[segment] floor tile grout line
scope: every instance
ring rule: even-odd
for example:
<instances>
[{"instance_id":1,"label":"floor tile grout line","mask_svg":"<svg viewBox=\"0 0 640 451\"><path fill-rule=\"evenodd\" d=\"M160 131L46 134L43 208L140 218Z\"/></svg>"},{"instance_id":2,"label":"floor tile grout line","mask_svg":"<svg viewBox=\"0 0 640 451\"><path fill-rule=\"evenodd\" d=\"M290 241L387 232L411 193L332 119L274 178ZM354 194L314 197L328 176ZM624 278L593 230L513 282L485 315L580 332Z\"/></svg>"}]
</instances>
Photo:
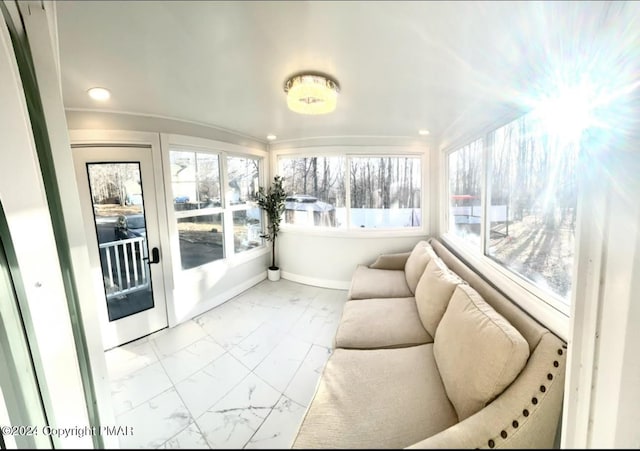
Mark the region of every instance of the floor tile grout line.
<instances>
[{"instance_id":1,"label":"floor tile grout line","mask_svg":"<svg viewBox=\"0 0 640 451\"><path fill-rule=\"evenodd\" d=\"M197 319L207 314L206 312L196 318L191 319L204 335L175 350L171 354L160 356L160 350L154 337L147 340L156 361L147 363L136 372L158 362L171 386L147 400L119 415L122 415L160 396L173 388L185 410L189 413L189 421L187 425L159 446L163 446L193 425L207 445L212 448L197 420L227 396L251 374L278 394L278 400L270 409L268 413L253 432L243 447L247 446L271 416L278 403L284 399L289 400L291 404L303 409L308 409L307 405L302 404L285 394L287 390L313 351L314 346L329 351L324 364L333 352L333 346L327 344L324 330L329 326L338 327L329 320L310 337L297 336L291 332L304 316L314 309L314 317L325 312L330 312L344 304L344 300L335 301L337 296L325 297L325 289L306 286L290 282L284 291L267 285L258 284L255 289L268 288L266 294L255 293L247 294L251 288L220 305L231 303L253 311L258 314L266 316L237 343L225 347L206 327L198 323ZM175 386L202 370L226 354L227 354L249 372L241 378L222 395L200 416L196 419ZM274 356L275 349L282 344L285 339L289 339L296 343L303 343L309 346L282 391L278 389L257 374L255 370L270 357ZM165 360L206 337L224 349L223 353L186 377L175 383L169 375ZM264 325L278 333L277 341L260 360L252 368L230 352ZM258 301L256 295L263 301L265 297L288 299L289 302L279 302L277 306L270 306ZM283 322L279 322L279 312L295 306L295 314ZM289 301L294 298L305 299L304 303L293 303ZM337 293L347 290L330 290ZM327 319L333 314L327 313ZM217 306L210 310L214 311Z\"/></svg>"}]
</instances>

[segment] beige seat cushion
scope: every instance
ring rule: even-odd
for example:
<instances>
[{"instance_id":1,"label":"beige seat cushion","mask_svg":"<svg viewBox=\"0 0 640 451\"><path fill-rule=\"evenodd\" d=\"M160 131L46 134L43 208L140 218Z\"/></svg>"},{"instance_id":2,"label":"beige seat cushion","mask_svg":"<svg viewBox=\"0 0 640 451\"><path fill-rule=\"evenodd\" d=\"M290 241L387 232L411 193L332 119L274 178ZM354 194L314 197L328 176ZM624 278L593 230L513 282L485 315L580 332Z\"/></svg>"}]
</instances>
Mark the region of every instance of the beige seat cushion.
<instances>
[{"instance_id":1,"label":"beige seat cushion","mask_svg":"<svg viewBox=\"0 0 640 451\"><path fill-rule=\"evenodd\" d=\"M437 328L445 312L452 295L457 285L465 282L458 276L449 269L439 257L434 256L429 262L416 288L415 296L418 313L424 327L431 336L435 336Z\"/></svg>"},{"instance_id":2,"label":"beige seat cushion","mask_svg":"<svg viewBox=\"0 0 640 451\"><path fill-rule=\"evenodd\" d=\"M434 356L448 396L454 406L460 421L472 415L480 410L508 387L525 365L529 356L529 347L527 342L513 326L480 297L474 289L464 284L459 284L456 288L434 336Z\"/></svg>"},{"instance_id":3,"label":"beige seat cushion","mask_svg":"<svg viewBox=\"0 0 640 451\"><path fill-rule=\"evenodd\" d=\"M370 299L347 302L344 306L341 320L335 336L335 347L358 349L390 348L416 345L434 342L433 338L424 328L418 315L415 298L401 298Z\"/></svg>"},{"instance_id":4,"label":"beige seat cushion","mask_svg":"<svg viewBox=\"0 0 640 451\"><path fill-rule=\"evenodd\" d=\"M328 361L316 392L293 444L293 448L327 448L331 449L350 448L403 448L441 431L458 422L456 414L445 393L432 352L433 344L405 348L370 350L356 350L336 349Z\"/></svg>"},{"instance_id":5,"label":"beige seat cushion","mask_svg":"<svg viewBox=\"0 0 640 451\"><path fill-rule=\"evenodd\" d=\"M415 293L416 287L429 261L435 254L430 244L426 241L419 241L414 247L406 262L404 270L407 284L412 293Z\"/></svg>"},{"instance_id":6,"label":"beige seat cushion","mask_svg":"<svg viewBox=\"0 0 640 451\"><path fill-rule=\"evenodd\" d=\"M373 269L363 265L358 265L353 275L348 299L392 298L412 297L413 293L409 288L406 281L404 271L395 270Z\"/></svg>"}]
</instances>

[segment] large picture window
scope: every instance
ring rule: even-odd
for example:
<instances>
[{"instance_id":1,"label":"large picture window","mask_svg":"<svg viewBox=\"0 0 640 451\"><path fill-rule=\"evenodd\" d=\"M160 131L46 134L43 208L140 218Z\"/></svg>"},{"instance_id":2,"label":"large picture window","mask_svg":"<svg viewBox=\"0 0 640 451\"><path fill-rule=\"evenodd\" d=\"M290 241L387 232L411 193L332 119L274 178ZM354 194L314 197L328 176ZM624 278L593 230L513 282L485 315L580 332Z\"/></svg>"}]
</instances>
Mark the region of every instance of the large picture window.
<instances>
[{"instance_id":1,"label":"large picture window","mask_svg":"<svg viewBox=\"0 0 640 451\"><path fill-rule=\"evenodd\" d=\"M449 172L448 176L449 184L449 231L469 243L479 248L482 217L481 195L482 167L482 157L483 141L479 139L449 154L448 161Z\"/></svg>"},{"instance_id":2,"label":"large picture window","mask_svg":"<svg viewBox=\"0 0 640 451\"><path fill-rule=\"evenodd\" d=\"M448 234L472 244L483 254L526 281L567 305L570 299L576 217L577 189L576 167L579 145L576 141L562 140L547 129L533 114L528 114L489 133L487 137L448 154L449 208ZM487 170L486 210L481 202L485 166ZM483 142L488 143L487 152L482 152Z\"/></svg>"},{"instance_id":3,"label":"large picture window","mask_svg":"<svg viewBox=\"0 0 640 451\"><path fill-rule=\"evenodd\" d=\"M279 158L278 172L283 178L283 186L287 194L285 210L285 223L300 226L351 229L391 229L421 227L422 177L421 157L417 156L343 156L297 157L283 156Z\"/></svg>"},{"instance_id":4,"label":"large picture window","mask_svg":"<svg viewBox=\"0 0 640 451\"><path fill-rule=\"evenodd\" d=\"M349 172L351 180L350 217L352 227L373 228L419 227L421 223L421 160L417 157L350 157L349 162Z\"/></svg>"},{"instance_id":5,"label":"large picture window","mask_svg":"<svg viewBox=\"0 0 640 451\"><path fill-rule=\"evenodd\" d=\"M338 156L332 157L280 157L279 162L279 173L283 178L283 188L287 195L285 203L285 212L284 223L302 226L319 226L341 228L347 227L346 208L345 158Z\"/></svg>"},{"instance_id":6,"label":"large picture window","mask_svg":"<svg viewBox=\"0 0 640 451\"><path fill-rule=\"evenodd\" d=\"M174 209L177 225L182 270L186 270L200 266L261 245L261 214L259 208L251 202L251 194L257 190L259 178L259 159L251 157L239 157L207 152L183 150L170 150L170 167ZM226 233L232 234L233 246L227 245ZM223 194L221 186L226 186L227 190ZM226 171L221 171L224 160Z\"/></svg>"},{"instance_id":7,"label":"large picture window","mask_svg":"<svg viewBox=\"0 0 640 451\"><path fill-rule=\"evenodd\" d=\"M574 246L577 195L576 168L578 144L561 142L545 131L541 124L531 116L525 116L491 133L493 144L490 176L491 182L489 204L496 214L492 216L486 251L487 255L539 286L567 300L570 294Z\"/></svg>"}]
</instances>

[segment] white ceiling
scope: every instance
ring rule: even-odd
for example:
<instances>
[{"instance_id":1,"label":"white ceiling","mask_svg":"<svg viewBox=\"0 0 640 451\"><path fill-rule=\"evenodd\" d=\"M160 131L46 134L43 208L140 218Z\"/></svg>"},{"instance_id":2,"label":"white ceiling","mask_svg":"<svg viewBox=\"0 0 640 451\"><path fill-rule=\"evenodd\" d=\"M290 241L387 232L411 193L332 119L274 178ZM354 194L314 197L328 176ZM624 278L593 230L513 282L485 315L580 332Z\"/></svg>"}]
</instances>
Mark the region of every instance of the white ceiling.
<instances>
[{"instance_id":1,"label":"white ceiling","mask_svg":"<svg viewBox=\"0 0 640 451\"><path fill-rule=\"evenodd\" d=\"M422 127L444 142L516 111L529 109L535 99L556 89L561 79L569 83L586 74L600 76L618 65L623 77L638 76L619 61L639 49L640 11L638 3L584 2L377 1L365 2L293 1L260 2L156 1L60 1L56 2L63 92L66 108L128 112L194 121L233 131L264 141L268 133L276 134L279 140L333 136L415 136ZM337 79L342 87L336 112L321 116L304 116L288 111L282 85L289 75L306 69L328 73ZM88 98L85 91L94 85L110 88L113 98L101 105Z\"/></svg>"}]
</instances>

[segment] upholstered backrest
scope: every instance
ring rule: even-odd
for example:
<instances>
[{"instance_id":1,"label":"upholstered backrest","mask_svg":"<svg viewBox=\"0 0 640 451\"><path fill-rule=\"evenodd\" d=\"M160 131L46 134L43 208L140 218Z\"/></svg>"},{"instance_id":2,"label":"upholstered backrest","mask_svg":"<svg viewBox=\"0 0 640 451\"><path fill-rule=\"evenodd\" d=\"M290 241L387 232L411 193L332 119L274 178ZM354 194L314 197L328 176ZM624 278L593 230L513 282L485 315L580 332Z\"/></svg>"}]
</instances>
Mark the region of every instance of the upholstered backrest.
<instances>
[{"instance_id":1,"label":"upholstered backrest","mask_svg":"<svg viewBox=\"0 0 640 451\"><path fill-rule=\"evenodd\" d=\"M445 245L435 238L431 238L429 242L437 255L443 260L447 267L457 274L479 293L482 298L519 331L529 344L530 352L536 347L542 336L549 331L515 304L504 296L481 276L463 262L446 247Z\"/></svg>"},{"instance_id":2,"label":"upholstered backrest","mask_svg":"<svg viewBox=\"0 0 640 451\"><path fill-rule=\"evenodd\" d=\"M423 274L418 283L415 292L416 306L423 326L433 338L439 323L447 308L450 299L457 285L461 283L466 283L462 279L450 270L438 256L434 255L430 260L425 269Z\"/></svg>"},{"instance_id":3,"label":"upholstered backrest","mask_svg":"<svg viewBox=\"0 0 640 451\"><path fill-rule=\"evenodd\" d=\"M404 270L407 284L412 293L415 293L416 287L430 259L434 252L430 245L427 241L419 241L414 247L406 262Z\"/></svg>"},{"instance_id":4,"label":"upholstered backrest","mask_svg":"<svg viewBox=\"0 0 640 451\"><path fill-rule=\"evenodd\" d=\"M530 354L528 343L515 327L487 303L481 297L474 289L465 284L457 285L435 334L433 352L447 394L461 421L479 411L499 395L514 381L525 365Z\"/></svg>"}]
</instances>

